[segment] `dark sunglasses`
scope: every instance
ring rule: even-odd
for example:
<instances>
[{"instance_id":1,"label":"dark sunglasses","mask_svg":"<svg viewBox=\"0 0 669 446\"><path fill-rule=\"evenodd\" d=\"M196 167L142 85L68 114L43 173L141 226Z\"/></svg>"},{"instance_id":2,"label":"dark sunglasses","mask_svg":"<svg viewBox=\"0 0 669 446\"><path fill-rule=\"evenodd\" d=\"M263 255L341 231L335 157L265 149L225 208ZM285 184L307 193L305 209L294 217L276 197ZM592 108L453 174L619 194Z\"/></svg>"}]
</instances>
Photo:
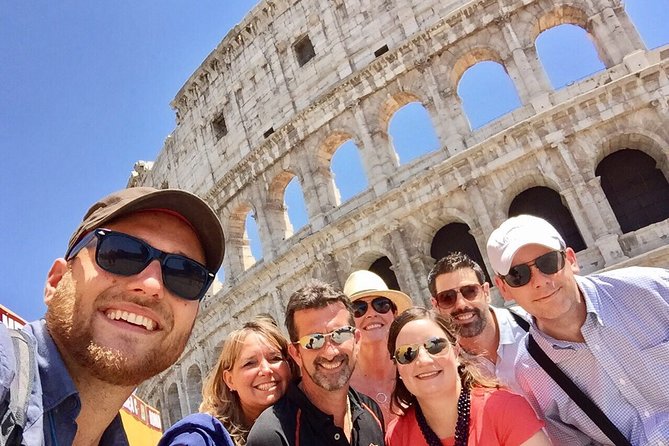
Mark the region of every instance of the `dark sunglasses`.
<instances>
[{"instance_id":1,"label":"dark sunglasses","mask_svg":"<svg viewBox=\"0 0 669 446\"><path fill-rule=\"evenodd\" d=\"M430 355L437 355L450 345L449 341L445 338L431 337L422 344L409 344L398 347L395 351L393 357L399 364L406 365L412 363L417 357L422 346Z\"/></svg>"},{"instance_id":2,"label":"dark sunglasses","mask_svg":"<svg viewBox=\"0 0 669 446\"><path fill-rule=\"evenodd\" d=\"M181 298L194 301L202 298L209 287L214 278L214 274L203 265L196 261L182 255L167 253L157 249L143 241L127 234L99 228L94 230L87 234L74 246L67 252L65 259L69 260L74 257L93 240L97 239L95 259L99 267L108 272L123 276L130 276L141 273L153 260L159 260L161 265L163 283L168 290Z\"/></svg>"},{"instance_id":3,"label":"dark sunglasses","mask_svg":"<svg viewBox=\"0 0 669 446\"><path fill-rule=\"evenodd\" d=\"M371 302L371 306L377 313L381 314L385 314L392 310L395 308L394 304L389 298L385 297L375 297ZM359 318L365 315L369 307L368 302L364 301L361 299L352 302L352 306L354 313L355 318Z\"/></svg>"},{"instance_id":4,"label":"dark sunglasses","mask_svg":"<svg viewBox=\"0 0 669 446\"><path fill-rule=\"evenodd\" d=\"M563 269L565 262L565 251L552 251L534 259L533 261L526 263L513 266L510 268L508 274L499 276L510 286L515 288L523 286L529 283L532 274L530 267L533 265L544 274L549 275L554 274Z\"/></svg>"},{"instance_id":5,"label":"dark sunglasses","mask_svg":"<svg viewBox=\"0 0 669 446\"><path fill-rule=\"evenodd\" d=\"M472 301L478 296L482 289L481 284L471 284L469 285L465 285L459 288L450 289L439 292L435 297L438 306L442 308L450 308L456 303L458 292L467 300Z\"/></svg>"},{"instance_id":6,"label":"dark sunglasses","mask_svg":"<svg viewBox=\"0 0 669 446\"><path fill-rule=\"evenodd\" d=\"M315 333L306 335L300 338L296 343L302 346L304 349L315 350L322 348L329 337L334 344L341 344L353 338L355 333L355 328L351 326L344 326L327 333Z\"/></svg>"}]
</instances>

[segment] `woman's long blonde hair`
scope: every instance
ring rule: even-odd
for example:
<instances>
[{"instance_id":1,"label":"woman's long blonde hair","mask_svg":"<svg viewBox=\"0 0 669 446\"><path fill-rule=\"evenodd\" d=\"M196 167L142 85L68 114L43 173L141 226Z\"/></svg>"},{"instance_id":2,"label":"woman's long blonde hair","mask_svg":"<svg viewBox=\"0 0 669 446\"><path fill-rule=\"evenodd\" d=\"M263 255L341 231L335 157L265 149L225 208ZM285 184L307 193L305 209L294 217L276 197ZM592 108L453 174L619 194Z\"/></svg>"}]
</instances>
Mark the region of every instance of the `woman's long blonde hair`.
<instances>
[{"instance_id":1,"label":"woman's long blonde hair","mask_svg":"<svg viewBox=\"0 0 669 446\"><path fill-rule=\"evenodd\" d=\"M252 333L258 334L267 340L268 344L280 351L282 356L289 364L293 378L297 367L288 354L288 343L274 321L264 315L244 324L242 328L231 332L224 344L216 365L208 375L203 386L202 393L203 399L199 408L200 412L207 413L218 419L228 431L235 445L240 446L245 445L251 425L246 422L242 409L241 402L237 393L230 390L224 381L224 371L231 371L239 357L242 347L247 336Z\"/></svg>"}]
</instances>

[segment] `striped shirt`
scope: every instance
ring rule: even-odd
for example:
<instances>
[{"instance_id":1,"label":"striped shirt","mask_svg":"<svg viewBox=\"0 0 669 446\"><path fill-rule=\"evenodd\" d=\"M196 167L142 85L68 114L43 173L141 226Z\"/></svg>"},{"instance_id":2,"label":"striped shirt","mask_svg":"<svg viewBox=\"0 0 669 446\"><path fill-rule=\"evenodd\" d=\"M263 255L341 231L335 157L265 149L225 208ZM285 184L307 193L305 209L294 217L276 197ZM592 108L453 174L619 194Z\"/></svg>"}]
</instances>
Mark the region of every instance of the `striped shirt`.
<instances>
[{"instance_id":1,"label":"striped shirt","mask_svg":"<svg viewBox=\"0 0 669 446\"><path fill-rule=\"evenodd\" d=\"M530 332L538 344L546 353L599 407L633 445L669 445L669 269L633 267L585 277L576 277L577 283L585 299L587 315L581 330L585 343L560 341L543 334L532 321ZM539 415L545 418L548 432L555 444L568 445L607 444L612 443L530 356L523 341L516 362L516 376L528 399Z\"/></svg>"}]
</instances>

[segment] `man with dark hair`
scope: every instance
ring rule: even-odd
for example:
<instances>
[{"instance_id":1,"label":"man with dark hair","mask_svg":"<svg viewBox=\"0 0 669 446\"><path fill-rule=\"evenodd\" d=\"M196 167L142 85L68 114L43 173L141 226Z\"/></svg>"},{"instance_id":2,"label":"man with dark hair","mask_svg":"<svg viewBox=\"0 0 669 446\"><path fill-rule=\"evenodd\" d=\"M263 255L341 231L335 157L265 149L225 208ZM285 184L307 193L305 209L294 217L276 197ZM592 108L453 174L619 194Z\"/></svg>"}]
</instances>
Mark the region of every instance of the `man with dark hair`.
<instances>
[{"instance_id":1,"label":"man with dark hair","mask_svg":"<svg viewBox=\"0 0 669 446\"><path fill-rule=\"evenodd\" d=\"M562 237L552 225L545 220L531 215L519 215L505 221L491 234L487 244L488 256L496 274L495 281L505 299L513 299L532 315L530 333L521 344L516 361L516 378L538 415L545 418L547 430L555 444L574 445L607 444L666 445L669 431L669 271L661 268L630 267L587 276L578 276L579 268L574 250L566 245Z\"/></svg>"},{"instance_id":2,"label":"man with dark hair","mask_svg":"<svg viewBox=\"0 0 669 446\"><path fill-rule=\"evenodd\" d=\"M287 308L285 322L290 338L289 353L300 367L302 379L290 385L284 397L273 406L264 411L253 425L247 441L248 446L303 445L384 445L383 415L374 401L350 388L349 381L354 368L361 334L356 330L350 301L346 295L323 282L313 281L291 295Z\"/></svg>"},{"instance_id":3,"label":"man with dark hair","mask_svg":"<svg viewBox=\"0 0 669 446\"><path fill-rule=\"evenodd\" d=\"M482 268L466 254L454 252L439 260L428 274L428 287L432 295L431 301L435 310L452 321L459 329L459 342L466 356L476 363L484 374L498 378L500 382L515 391L521 391L515 379L514 363L519 341L526 333L527 322L522 319L527 315L522 309L515 308L513 314L510 309L497 308L490 305L490 290Z\"/></svg>"},{"instance_id":4,"label":"man with dark hair","mask_svg":"<svg viewBox=\"0 0 669 446\"><path fill-rule=\"evenodd\" d=\"M47 306L46 318L29 324L20 332L11 332L0 323L0 412L3 422L2 435L7 444L46 445L127 445L127 440L118 412L138 384L166 369L178 359L188 341L201 300L223 260L224 240L220 222L209 206L196 196L181 190L163 190L143 187L122 190L105 197L91 207L72 236L64 257L55 260L47 276L44 300ZM14 405L15 397L30 389L27 408ZM18 428L9 436L5 429L13 426Z\"/></svg>"}]
</instances>

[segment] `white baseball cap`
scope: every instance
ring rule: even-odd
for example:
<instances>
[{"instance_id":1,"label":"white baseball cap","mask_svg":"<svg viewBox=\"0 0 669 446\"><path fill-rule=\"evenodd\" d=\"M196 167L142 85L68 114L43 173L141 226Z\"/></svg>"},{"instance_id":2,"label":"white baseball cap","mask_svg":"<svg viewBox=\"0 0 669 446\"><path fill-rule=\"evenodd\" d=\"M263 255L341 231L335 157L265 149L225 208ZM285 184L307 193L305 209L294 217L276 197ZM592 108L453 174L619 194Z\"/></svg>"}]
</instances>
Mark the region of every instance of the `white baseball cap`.
<instances>
[{"instance_id":1,"label":"white baseball cap","mask_svg":"<svg viewBox=\"0 0 669 446\"><path fill-rule=\"evenodd\" d=\"M563 250L566 246L562 237L550 223L543 219L535 216L522 214L508 219L492 232L487 243L487 251L489 260L494 270L498 274L504 275L509 272L514 256L519 249L526 245L535 244L541 245L554 250Z\"/></svg>"}]
</instances>

